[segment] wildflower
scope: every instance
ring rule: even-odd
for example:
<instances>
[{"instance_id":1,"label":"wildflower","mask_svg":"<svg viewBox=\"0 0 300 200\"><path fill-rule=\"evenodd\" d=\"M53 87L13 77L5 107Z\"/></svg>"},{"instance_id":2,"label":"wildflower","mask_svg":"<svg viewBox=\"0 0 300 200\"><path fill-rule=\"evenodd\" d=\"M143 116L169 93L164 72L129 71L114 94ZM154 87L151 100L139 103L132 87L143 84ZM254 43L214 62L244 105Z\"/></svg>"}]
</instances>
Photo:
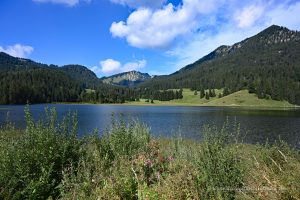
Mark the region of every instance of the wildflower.
<instances>
[{"instance_id":1,"label":"wildflower","mask_svg":"<svg viewBox=\"0 0 300 200\"><path fill-rule=\"evenodd\" d=\"M173 161L174 159L174 157L173 156L169 156L168 159L169 161Z\"/></svg>"},{"instance_id":2,"label":"wildflower","mask_svg":"<svg viewBox=\"0 0 300 200\"><path fill-rule=\"evenodd\" d=\"M148 167L152 167L152 161L149 159L147 159L144 164L144 165Z\"/></svg>"}]
</instances>

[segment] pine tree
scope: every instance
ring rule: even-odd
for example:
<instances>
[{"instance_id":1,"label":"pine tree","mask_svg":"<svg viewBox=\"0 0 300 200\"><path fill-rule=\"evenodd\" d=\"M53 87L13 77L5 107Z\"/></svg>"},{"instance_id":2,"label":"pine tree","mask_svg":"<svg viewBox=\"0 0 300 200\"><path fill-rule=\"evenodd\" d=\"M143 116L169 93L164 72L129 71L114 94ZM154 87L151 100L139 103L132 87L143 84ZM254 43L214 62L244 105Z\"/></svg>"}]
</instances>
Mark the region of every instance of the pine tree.
<instances>
[{"instance_id":1,"label":"pine tree","mask_svg":"<svg viewBox=\"0 0 300 200\"><path fill-rule=\"evenodd\" d=\"M207 91L205 94L205 97L208 101L209 99L209 93Z\"/></svg>"},{"instance_id":2,"label":"pine tree","mask_svg":"<svg viewBox=\"0 0 300 200\"><path fill-rule=\"evenodd\" d=\"M226 86L223 91L223 96L226 96L230 94L229 90Z\"/></svg>"},{"instance_id":3,"label":"pine tree","mask_svg":"<svg viewBox=\"0 0 300 200\"><path fill-rule=\"evenodd\" d=\"M201 99L205 97L205 93L204 89L201 89L200 92L200 97Z\"/></svg>"}]
</instances>

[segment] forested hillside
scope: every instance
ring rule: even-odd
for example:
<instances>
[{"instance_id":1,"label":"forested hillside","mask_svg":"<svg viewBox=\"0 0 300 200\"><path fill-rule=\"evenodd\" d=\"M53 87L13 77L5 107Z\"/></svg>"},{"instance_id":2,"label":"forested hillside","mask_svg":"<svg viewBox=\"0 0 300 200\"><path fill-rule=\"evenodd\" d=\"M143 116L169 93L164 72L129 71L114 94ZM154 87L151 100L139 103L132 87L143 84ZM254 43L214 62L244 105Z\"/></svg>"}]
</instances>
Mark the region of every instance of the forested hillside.
<instances>
[{"instance_id":1,"label":"forested hillside","mask_svg":"<svg viewBox=\"0 0 300 200\"><path fill-rule=\"evenodd\" d=\"M36 69L20 70L1 72L0 75L0 104L23 104L28 102L33 103L56 102L61 102L65 101L74 102L78 100L78 95L82 90L77 82L73 80L64 73L56 70L52 70L45 68L40 68Z\"/></svg>"},{"instance_id":2,"label":"forested hillside","mask_svg":"<svg viewBox=\"0 0 300 200\"><path fill-rule=\"evenodd\" d=\"M126 101L137 101L141 98L154 99L159 99L165 101L178 98L182 98L178 91L160 91L144 90L121 87L103 83L94 73L84 66L78 65L68 65L61 67L54 65L47 65L38 63L28 59L16 58L4 53L0 53L0 104L15 104L38 103L65 102L80 102L103 103L123 103Z\"/></svg>"},{"instance_id":3,"label":"forested hillside","mask_svg":"<svg viewBox=\"0 0 300 200\"><path fill-rule=\"evenodd\" d=\"M118 88L102 83L93 72L85 67L77 65L71 65L60 67L53 65L48 65L42 64L26 59L16 58L4 53L0 53L0 104L13 104L38 103L63 102L84 102L117 103L125 102L125 100L132 100L132 92L128 92L128 89L124 88ZM94 89L88 92L85 89Z\"/></svg>"},{"instance_id":4,"label":"forested hillside","mask_svg":"<svg viewBox=\"0 0 300 200\"><path fill-rule=\"evenodd\" d=\"M174 88L190 88L200 90L212 88L224 88L230 93L243 89L249 89L250 92L257 94L259 98L271 98L275 100L287 100L291 103L300 104L300 33L297 31L291 31L286 28L273 25L265 30L254 36L244 40L231 46L222 46L203 58L168 76L154 78L145 83L141 84L141 88L148 88L155 90Z\"/></svg>"},{"instance_id":5,"label":"forested hillside","mask_svg":"<svg viewBox=\"0 0 300 200\"><path fill-rule=\"evenodd\" d=\"M79 65L64 65L66 66L62 66L60 69L67 73L70 77L80 82L82 86L81 87L94 89L102 83L101 80L99 80L95 73L83 66Z\"/></svg>"}]
</instances>

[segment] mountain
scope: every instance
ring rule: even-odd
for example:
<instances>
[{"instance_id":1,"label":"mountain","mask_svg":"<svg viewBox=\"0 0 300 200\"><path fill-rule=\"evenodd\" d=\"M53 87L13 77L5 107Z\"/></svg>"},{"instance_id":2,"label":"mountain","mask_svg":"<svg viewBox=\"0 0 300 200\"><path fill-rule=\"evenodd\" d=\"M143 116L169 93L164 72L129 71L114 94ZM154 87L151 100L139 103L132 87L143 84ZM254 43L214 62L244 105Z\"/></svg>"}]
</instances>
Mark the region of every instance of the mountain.
<instances>
[{"instance_id":1,"label":"mountain","mask_svg":"<svg viewBox=\"0 0 300 200\"><path fill-rule=\"evenodd\" d=\"M37 63L28 59L16 58L4 53L0 53L0 104L23 104L28 102L35 103L40 103L64 101L69 101L71 102L76 101L83 88L81 88L79 82L73 79L55 65L48 65Z\"/></svg>"},{"instance_id":2,"label":"mountain","mask_svg":"<svg viewBox=\"0 0 300 200\"><path fill-rule=\"evenodd\" d=\"M148 73L143 73L136 71L131 71L127 72L121 73L107 77L100 78L104 83L116 85L123 86L131 87L135 86L140 83L144 82L152 78L151 77Z\"/></svg>"},{"instance_id":3,"label":"mountain","mask_svg":"<svg viewBox=\"0 0 300 200\"><path fill-rule=\"evenodd\" d=\"M15 70L32 69L41 68L41 67L46 68L50 68L54 67L52 65L50 66L44 64L38 63L28 59L14 57L7 54L3 52L0 52L0 72L3 71Z\"/></svg>"},{"instance_id":4,"label":"mountain","mask_svg":"<svg viewBox=\"0 0 300 200\"><path fill-rule=\"evenodd\" d=\"M97 77L95 73L88 69L87 67L79 65L66 65L59 68L66 73L72 78L78 81L84 85L81 85L85 88L91 88L93 89L102 84L102 81Z\"/></svg>"},{"instance_id":5,"label":"mountain","mask_svg":"<svg viewBox=\"0 0 300 200\"><path fill-rule=\"evenodd\" d=\"M246 39L231 46L222 46L195 62L170 75L161 77L154 78L142 84L141 87L156 90L175 88L190 88L199 90L211 88L226 88L231 93L246 88L257 94L259 98L271 98L275 100L287 100L291 103L300 104L300 32L290 30L284 27L273 25L254 36Z\"/></svg>"},{"instance_id":6,"label":"mountain","mask_svg":"<svg viewBox=\"0 0 300 200\"><path fill-rule=\"evenodd\" d=\"M84 66L76 65L68 65L60 67L56 65L49 65L38 63L32 60L14 57L0 51L0 104L24 104L28 102L33 103L69 102L88 102L111 103L122 103L126 101L136 100L137 94L127 88L123 88L103 83L94 73Z\"/></svg>"},{"instance_id":7,"label":"mountain","mask_svg":"<svg viewBox=\"0 0 300 200\"><path fill-rule=\"evenodd\" d=\"M48 65L40 63L27 59L14 57L2 52L0 52L0 72L3 71L8 71L13 70L13 71L40 69L46 69L60 71L64 73L71 78L81 84L83 88L94 88L98 86L100 84L102 84L102 81L97 77L95 73L88 69L87 67L79 65L65 65L61 67L60 67L56 65Z\"/></svg>"}]
</instances>

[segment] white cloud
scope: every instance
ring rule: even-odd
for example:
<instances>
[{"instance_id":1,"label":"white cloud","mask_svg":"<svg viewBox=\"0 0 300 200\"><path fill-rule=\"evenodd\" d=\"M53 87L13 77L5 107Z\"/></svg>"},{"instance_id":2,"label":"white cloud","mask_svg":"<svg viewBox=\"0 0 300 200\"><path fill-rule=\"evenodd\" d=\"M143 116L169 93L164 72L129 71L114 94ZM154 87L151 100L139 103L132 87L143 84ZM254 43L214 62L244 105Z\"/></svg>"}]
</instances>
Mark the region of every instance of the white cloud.
<instances>
[{"instance_id":1,"label":"white cloud","mask_svg":"<svg viewBox=\"0 0 300 200\"><path fill-rule=\"evenodd\" d=\"M119 71L121 66L121 63L118 61L111 59L107 59L103 61L100 61L100 64L102 68L101 69L102 72L105 73L114 73Z\"/></svg>"},{"instance_id":2,"label":"white cloud","mask_svg":"<svg viewBox=\"0 0 300 200\"><path fill-rule=\"evenodd\" d=\"M125 72L130 71L137 70L141 69L145 67L147 63L146 60L142 59L144 60L140 60L135 62L129 62L123 65L123 68L122 66L121 71Z\"/></svg>"},{"instance_id":3,"label":"white cloud","mask_svg":"<svg viewBox=\"0 0 300 200\"><path fill-rule=\"evenodd\" d=\"M287 27L294 30L299 30L300 28L300 17L298 17L298 16L300 12L300 2L297 2L297 3L289 5L289 6L283 4L270 11L267 13L266 14L267 18L269 19L268 24L275 24Z\"/></svg>"},{"instance_id":4,"label":"white cloud","mask_svg":"<svg viewBox=\"0 0 300 200\"><path fill-rule=\"evenodd\" d=\"M34 2L41 3L50 3L59 4L63 4L69 6L74 6L78 4L80 2L84 2L89 3L92 1L90 0L33 0Z\"/></svg>"},{"instance_id":5,"label":"white cloud","mask_svg":"<svg viewBox=\"0 0 300 200\"><path fill-rule=\"evenodd\" d=\"M265 9L263 5L251 5L244 7L241 11L237 11L235 14L235 17L234 17L238 24L236 25L240 28L246 28L250 27L259 19L260 19Z\"/></svg>"},{"instance_id":6,"label":"white cloud","mask_svg":"<svg viewBox=\"0 0 300 200\"><path fill-rule=\"evenodd\" d=\"M166 48L177 38L181 36L192 32L199 28L200 21L199 19L201 15L205 15L215 11L224 1L211 0L209 3L199 0L183 0L183 5L175 6L170 3L166 5L161 9L153 10L149 8L139 8L130 14L126 21L113 22L110 28L110 31L114 37L125 38L130 45L139 48Z\"/></svg>"},{"instance_id":7,"label":"white cloud","mask_svg":"<svg viewBox=\"0 0 300 200\"><path fill-rule=\"evenodd\" d=\"M147 63L146 59L145 61L144 59L131 62L128 62L123 65L119 61L112 59L105 59L107 60L100 61L100 66L95 66L91 68L89 68L97 74L103 73L103 74L107 75L114 74L118 73L131 71L135 70L139 70L145 67Z\"/></svg>"},{"instance_id":8,"label":"white cloud","mask_svg":"<svg viewBox=\"0 0 300 200\"><path fill-rule=\"evenodd\" d=\"M188 43L186 43L183 45L178 45L177 47L167 51L166 55L169 57L175 58L175 61L169 64L170 68L170 72L173 72L189 64L194 62L204 56L208 54L214 50L218 47L222 45L232 45L237 42L241 41L246 38L252 36L262 30L259 26L248 29L245 31L241 29L237 29L232 25L228 26L222 26L217 34L213 34L209 31L207 32L199 33L193 36Z\"/></svg>"},{"instance_id":9,"label":"white cloud","mask_svg":"<svg viewBox=\"0 0 300 200\"><path fill-rule=\"evenodd\" d=\"M16 45L4 47L0 46L0 52L4 52L12 56L17 57L25 58L31 54L34 50L35 49L31 46L24 45L20 44L14 44Z\"/></svg>"},{"instance_id":10,"label":"white cloud","mask_svg":"<svg viewBox=\"0 0 300 200\"><path fill-rule=\"evenodd\" d=\"M117 4L126 5L133 8L145 7L156 8L161 6L166 0L112 0L110 1Z\"/></svg>"}]
</instances>

